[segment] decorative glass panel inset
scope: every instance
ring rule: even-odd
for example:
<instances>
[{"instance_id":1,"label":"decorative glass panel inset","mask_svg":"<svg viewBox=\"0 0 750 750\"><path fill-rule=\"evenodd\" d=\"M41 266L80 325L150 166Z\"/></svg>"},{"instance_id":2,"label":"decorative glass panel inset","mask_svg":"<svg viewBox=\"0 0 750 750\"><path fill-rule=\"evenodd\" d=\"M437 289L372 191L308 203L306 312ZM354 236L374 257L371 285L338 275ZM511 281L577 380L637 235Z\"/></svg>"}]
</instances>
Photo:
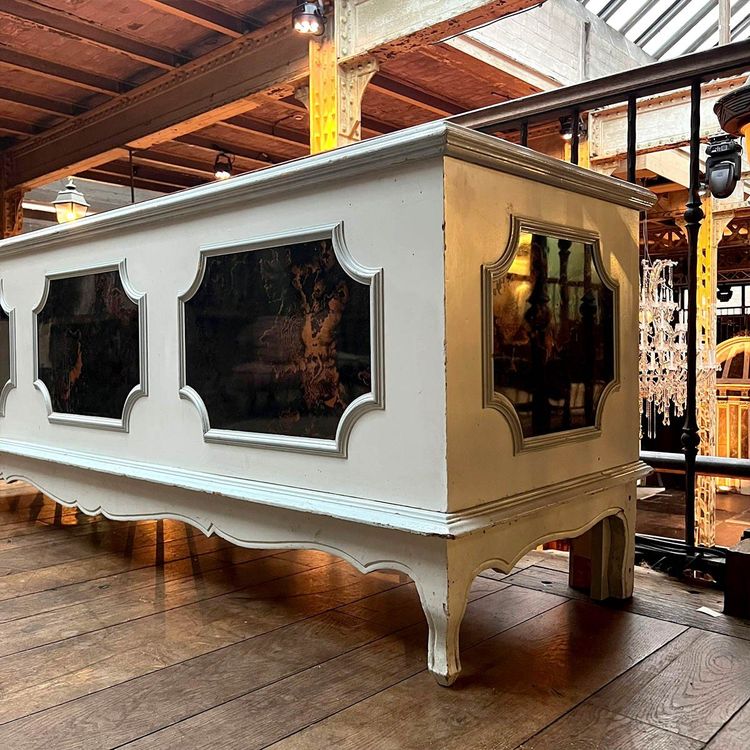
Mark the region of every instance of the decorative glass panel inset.
<instances>
[{"instance_id":1,"label":"decorative glass panel inset","mask_svg":"<svg viewBox=\"0 0 750 750\"><path fill-rule=\"evenodd\" d=\"M370 284L356 279L344 270L335 252L332 237L229 252L204 254L204 271L196 289L184 296L184 385L203 402L212 435L217 430L331 440L336 438L339 423L350 404L372 390L373 368L371 356Z\"/></svg>"},{"instance_id":2,"label":"decorative glass panel inset","mask_svg":"<svg viewBox=\"0 0 750 750\"><path fill-rule=\"evenodd\" d=\"M492 387L495 394L510 403L519 420L523 439L564 431L596 426L599 403L608 386L615 378L614 286L604 278L599 266L596 243L537 233L522 225L516 233L516 251L507 272L491 272L492 344Z\"/></svg>"},{"instance_id":3,"label":"decorative glass panel inset","mask_svg":"<svg viewBox=\"0 0 750 750\"><path fill-rule=\"evenodd\" d=\"M95 272L49 278L46 298L36 313L37 337L37 380L46 388L50 411L55 415L73 415L108 420L124 420L126 403L131 393L143 392L139 330L139 305L125 291L118 267ZM102 426L123 427L115 424Z\"/></svg>"}]
</instances>

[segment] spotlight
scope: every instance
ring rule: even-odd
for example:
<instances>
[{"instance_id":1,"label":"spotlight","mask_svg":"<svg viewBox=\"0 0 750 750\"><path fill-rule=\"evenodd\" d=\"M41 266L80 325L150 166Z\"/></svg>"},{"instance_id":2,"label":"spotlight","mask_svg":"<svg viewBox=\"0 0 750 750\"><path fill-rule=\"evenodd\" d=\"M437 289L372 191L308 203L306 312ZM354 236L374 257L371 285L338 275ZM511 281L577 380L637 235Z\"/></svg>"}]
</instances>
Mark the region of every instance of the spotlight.
<instances>
[{"instance_id":1,"label":"spotlight","mask_svg":"<svg viewBox=\"0 0 750 750\"><path fill-rule=\"evenodd\" d=\"M82 218L86 215L89 205L84 196L76 187L72 177L69 177L66 186L59 191L52 203L55 208L58 223L67 223Z\"/></svg>"},{"instance_id":2,"label":"spotlight","mask_svg":"<svg viewBox=\"0 0 750 750\"><path fill-rule=\"evenodd\" d=\"M571 141L573 137L573 123L574 121L572 116L564 116L559 119L560 126L559 131L562 138L566 141ZM579 117L578 128L579 137L584 137L586 132L586 127L583 119Z\"/></svg>"},{"instance_id":3,"label":"spotlight","mask_svg":"<svg viewBox=\"0 0 750 750\"><path fill-rule=\"evenodd\" d=\"M319 36L324 33L326 20L323 8L322 3L318 2L302 2L297 5L292 13L292 23L294 30L301 34Z\"/></svg>"},{"instance_id":4,"label":"spotlight","mask_svg":"<svg viewBox=\"0 0 750 750\"><path fill-rule=\"evenodd\" d=\"M216 157L214 165L214 172L216 180L224 180L230 178L232 174L232 158L226 153L222 151Z\"/></svg>"},{"instance_id":5,"label":"spotlight","mask_svg":"<svg viewBox=\"0 0 750 750\"><path fill-rule=\"evenodd\" d=\"M706 152L707 157L706 162L707 184L712 195L716 198L727 198L732 194L741 176L741 160L742 148L732 135L725 133L710 137Z\"/></svg>"},{"instance_id":6,"label":"spotlight","mask_svg":"<svg viewBox=\"0 0 750 750\"><path fill-rule=\"evenodd\" d=\"M717 289L717 297L718 301L725 303L731 300L733 291L730 285L719 285Z\"/></svg>"}]
</instances>

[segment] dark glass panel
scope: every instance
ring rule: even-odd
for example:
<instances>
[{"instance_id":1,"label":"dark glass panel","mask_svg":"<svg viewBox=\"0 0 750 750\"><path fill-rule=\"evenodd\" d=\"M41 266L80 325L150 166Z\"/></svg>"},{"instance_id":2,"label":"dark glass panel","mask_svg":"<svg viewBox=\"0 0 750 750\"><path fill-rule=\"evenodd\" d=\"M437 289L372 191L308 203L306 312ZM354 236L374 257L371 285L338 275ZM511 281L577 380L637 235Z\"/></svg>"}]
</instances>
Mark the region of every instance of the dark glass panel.
<instances>
[{"instance_id":1,"label":"dark glass panel","mask_svg":"<svg viewBox=\"0 0 750 750\"><path fill-rule=\"evenodd\" d=\"M614 377L614 357L613 292L605 286L595 266L592 245L522 231L514 260L507 274L493 280L493 358L494 390L510 400L520 419L524 438L594 425L598 403L604 388Z\"/></svg>"},{"instance_id":2,"label":"dark glass panel","mask_svg":"<svg viewBox=\"0 0 750 750\"><path fill-rule=\"evenodd\" d=\"M44 306L37 316L38 342L38 376L48 388L54 412L117 419L121 418L127 395L140 381L139 328L138 306L125 293L117 270L50 280L48 297Z\"/></svg>"},{"instance_id":3,"label":"dark glass panel","mask_svg":"<svg viewBox=\"0 0 750 750\"><path fill-rule=\"evenodd\" d=\"M207 407L211 428L329 439L335 438L338 422L349 403L371 390L369 286L351 279L337 262L330 239L210 257L206 258L205 276L196 294L185 303L186 384L196 390Z\"/></svg>"},{"instance_id":4,"label":"dark glass panel","mask_svg":"<svg viewBox=\"0 0 750 750\"><path fill-rule=\"evenodd\" d=\"M10 317L0 305L0 390L10 379L10 348L11 344L10 337Z\"/></svg>"},{"instance_id":5,"label":"dark glass panel","mask_svg":"<svg viewBox=\"0 0 750 750\"><path fill-rule=\"evenodd\" d=\"M743 379L744 373L745 355L745 351L737 351L732 358L728 369L728 373L725 377L729 379Z\"/></svg>"}]
</instances>

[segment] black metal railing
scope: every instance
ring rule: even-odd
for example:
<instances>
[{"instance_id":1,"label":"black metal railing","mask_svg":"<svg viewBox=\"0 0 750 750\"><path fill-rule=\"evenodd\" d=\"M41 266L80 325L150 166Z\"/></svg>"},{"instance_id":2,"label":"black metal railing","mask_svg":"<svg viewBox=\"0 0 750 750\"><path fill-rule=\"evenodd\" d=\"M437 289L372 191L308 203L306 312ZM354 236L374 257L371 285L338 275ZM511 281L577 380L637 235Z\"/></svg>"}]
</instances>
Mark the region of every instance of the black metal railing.
<instances>
[{"instance_id":1,"label":"black metal railing","mask_svg":"<svg viewBox=\"0 0 750 750\"><path fill-rule=\"evenodd\" d=\"M696 293L698 235L704 217L700 200L701 84L717 79L740 75L750 70L750 41L742 41L673 59L490 106L450 118L453 122L485 132L495 134L518 130L522 146L528 143L530 124L553 122L563 116L572 120L571 161L577 164L580 133L579 114L605 106L627 102L627 144L626 148L627 180L636 181L637 106L638 98L690 88L689 141L690 158L688 198L684 213L688 244L687 268L688 272L687 297L688 359L686 415L681 437L682 453L643 453L642 458L656 469L685 472L685 536L683 544L664 539L661 551L665 554L677 553L694 561L703 554L695 545L695 490L697 473L707 473L715 476L750 477L750 460L698 456L696 335L697 331L697 297ZM653 549L655 542L653 537L643 537L645 546Z\"/></svg>"}]
</instances>

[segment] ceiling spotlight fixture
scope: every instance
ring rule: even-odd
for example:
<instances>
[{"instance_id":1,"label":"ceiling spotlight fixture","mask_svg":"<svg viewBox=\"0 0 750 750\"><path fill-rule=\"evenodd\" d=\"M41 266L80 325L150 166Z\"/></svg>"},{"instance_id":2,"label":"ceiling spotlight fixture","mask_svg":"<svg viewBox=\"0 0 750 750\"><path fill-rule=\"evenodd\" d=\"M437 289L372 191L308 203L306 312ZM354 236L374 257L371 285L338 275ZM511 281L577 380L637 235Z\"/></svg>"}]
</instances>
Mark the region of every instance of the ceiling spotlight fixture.
<instances>
[{"instance_id":1,"label":"ceiling spotlight fixture","mask_svg":"<svg viewBox=\"0 0 750 750\"><path fill-rule=\"evenodd\" d=\"M566 141L571 141L573 137L573 123L574 121L572 116L564 116L559 119L560 127L559 131L562 138ZM579 137L584 137L586 130L584 120L579 117L578 128Z\"/></svg>"},{"instance_id":2,"label":"ceiling spotlight fixture","mask_svg":"<svg viewBox=\"0 0 750 750\"><path fill-rule=\"evenodd\" d=\"M302 34L315 36L319 36L324 33L326 20L322 2L315 2L300 2L294 9L292 13L292 24L295 31Z\"/></svg>"},{"instance_id":3,"label":"ceiling spotlight fixture","mask_svg":"<svg viewBox=\"0 0 750 750\"><path fill-rule=\"evenodd\" d=\"M224 180L230 178L232 174L233 158L228 155L227 153L222 151L216 157L214 165L214 175L217 180Z\"/></svg>"},{"instance_id":4,"label":"ceiling spotlight fixture","mask_svg":"<svg viewBox=\"0 0 750 750\"><path fill-rule=\"evenodd\" d=\"M51 202L55 209L58 223L67 223L84 217L88 211L89 205L84 196L76 187L73 180L73 177L69 177L66 185L58 193L56 198Z\"/></svg>"},{"instance_id":5,"label":"ceiling spotlight fixture","mask_svg":"<svg viewBox=\"0 0 750 750\"><path fill-rule=\"evenodd\" d=\"M718 301L725 303L730 301L733 295L733 291L731 286L727 284L723 284L718 286L717 291L717 297Z\"/></svg>"}]
</instances>

